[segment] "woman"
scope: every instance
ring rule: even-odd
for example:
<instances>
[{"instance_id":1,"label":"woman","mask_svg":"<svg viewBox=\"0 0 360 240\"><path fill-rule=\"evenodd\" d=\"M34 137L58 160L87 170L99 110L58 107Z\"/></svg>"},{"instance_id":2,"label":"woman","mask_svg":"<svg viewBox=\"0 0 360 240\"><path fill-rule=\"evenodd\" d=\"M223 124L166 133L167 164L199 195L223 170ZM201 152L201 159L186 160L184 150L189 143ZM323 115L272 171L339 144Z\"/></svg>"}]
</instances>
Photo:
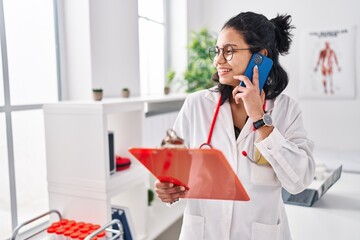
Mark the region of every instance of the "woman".
<instances>
[{"instance_id":1,"label":"woman","mask_svg":"<svg viewBox=\"0 0 360 240\"><path fill-rule=\"evenodd\" d=\"M190 148L197 148L208 139L210 128L214 119L215 123L209 142L214 148L221 150L240 179L250 197L250 201L228 201L222 200L188 199L184 214L180 239L192 240L209 239L246 239L287 240L291 239L288 223L281 195L281 187L294 194L301 192L310 184L314 176L314 163L312 155L313 144L306 136L299 107L295 101L282 93L288 83L288 76L279 63L279 54L287 54L291 41L291 17L287 15L279 15L270 21L263 15L250 12L244 12L230 19L223 27L218 37L216 47L210 50L217 72L218 87L189 94L174 125L175 130ZM252 54L258 52L273 60L273 66L262 91L259 90L259 73L256 66L253 70L253 79L248 79L244 73ZM187 193L183 187L164 182L156 181L156 193L163 202L172 203ZM213 116L219 102L218 116ZM241 81L246 86L238 86ZM244 150L249 156L242 155Z\"/></svg>"}]
</instances>

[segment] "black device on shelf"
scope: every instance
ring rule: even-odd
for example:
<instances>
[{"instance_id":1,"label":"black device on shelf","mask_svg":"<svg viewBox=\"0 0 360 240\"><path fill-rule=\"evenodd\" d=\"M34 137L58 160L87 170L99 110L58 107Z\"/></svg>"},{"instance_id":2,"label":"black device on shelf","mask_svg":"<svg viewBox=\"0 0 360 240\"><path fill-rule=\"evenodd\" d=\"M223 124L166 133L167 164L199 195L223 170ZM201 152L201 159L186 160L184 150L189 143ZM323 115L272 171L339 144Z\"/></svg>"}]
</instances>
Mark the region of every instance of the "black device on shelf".
<instances>
[{"instance_id":1,"label":"black device on shelf","mask_svg":"<svg viewBox=\"0 0 360 240\"><path fill-rule=\"evenodd\" d=\"M109 158L110 174L116 173L114 172L116 171L115 164L115 153L114 136L114 132L110 131L108 131L108 135L109 151Z\"/></svg>"}]
</instances>

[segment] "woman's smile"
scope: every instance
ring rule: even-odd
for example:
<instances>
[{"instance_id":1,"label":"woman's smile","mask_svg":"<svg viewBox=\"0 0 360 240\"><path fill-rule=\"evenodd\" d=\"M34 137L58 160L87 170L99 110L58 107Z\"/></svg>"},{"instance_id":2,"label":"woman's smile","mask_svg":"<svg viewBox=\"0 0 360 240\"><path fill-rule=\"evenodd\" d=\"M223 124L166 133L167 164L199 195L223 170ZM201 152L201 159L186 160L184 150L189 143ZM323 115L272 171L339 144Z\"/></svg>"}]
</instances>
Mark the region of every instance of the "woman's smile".
<instances>
[{"instance_id":1,"label":"woman's smile","mask_svg":"<svg viewBox=\"0 0 360 240\"><path fill-rule=\"evenodd\" d=\"M230 68L224 68L222 67L217 69L219 76L223 76L228 74L228 73L232 71L232 69Z\"/></svg>"}]
</instances>

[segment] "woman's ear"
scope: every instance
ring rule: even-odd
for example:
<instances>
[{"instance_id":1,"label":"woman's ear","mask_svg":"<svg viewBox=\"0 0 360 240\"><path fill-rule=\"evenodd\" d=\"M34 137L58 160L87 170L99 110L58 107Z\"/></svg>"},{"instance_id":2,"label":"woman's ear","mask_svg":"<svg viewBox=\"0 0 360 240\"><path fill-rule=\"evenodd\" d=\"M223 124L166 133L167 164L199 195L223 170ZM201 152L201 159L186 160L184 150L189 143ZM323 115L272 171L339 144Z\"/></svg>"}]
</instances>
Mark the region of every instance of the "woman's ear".
<instances>
[{"instance_id":1,"label":"woman's ear","mask_svg":"<svg viewBox=\"0 0 360 240\"><path fill-rule=\"evenodd\" d=\"M269 55L268 54L267 48L266 50L265 48L261 50L258 52L265 56Z\"/></svg>"}]
</instances>

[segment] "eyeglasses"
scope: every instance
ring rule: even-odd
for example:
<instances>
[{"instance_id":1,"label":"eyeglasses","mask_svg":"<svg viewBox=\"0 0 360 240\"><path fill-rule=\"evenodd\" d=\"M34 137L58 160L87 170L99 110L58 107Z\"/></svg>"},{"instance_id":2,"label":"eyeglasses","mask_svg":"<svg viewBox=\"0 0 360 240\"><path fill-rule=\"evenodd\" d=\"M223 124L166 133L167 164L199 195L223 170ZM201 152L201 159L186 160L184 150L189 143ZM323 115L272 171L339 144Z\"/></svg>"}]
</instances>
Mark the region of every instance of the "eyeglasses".
<instances>
[{"instance_id":1,"label":"eyeglasses","mask_svg":"<svg viewBox=\"0 0 360 240\"><path fill-rule=\"evenodd\" d=\"M235 48L231 45L226 45L222 48L218 48L220 47L214 46L209 48L209 56L212 61L214 61L219 55L222 50L222 54L223 58L227 61L230 61L233 57L234 52L236 52L242 50L250 50L250 48Z\"/></svg>"}]
</instances>

